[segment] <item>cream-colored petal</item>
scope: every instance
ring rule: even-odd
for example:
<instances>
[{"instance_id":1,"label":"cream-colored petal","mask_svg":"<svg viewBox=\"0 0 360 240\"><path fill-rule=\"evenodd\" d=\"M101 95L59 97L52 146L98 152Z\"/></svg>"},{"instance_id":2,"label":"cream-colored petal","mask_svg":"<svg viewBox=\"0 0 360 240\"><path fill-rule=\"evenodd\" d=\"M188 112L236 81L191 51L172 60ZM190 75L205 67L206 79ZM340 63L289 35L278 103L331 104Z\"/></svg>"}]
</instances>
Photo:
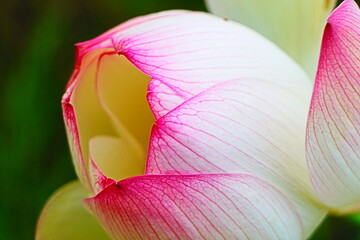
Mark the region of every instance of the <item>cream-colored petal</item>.
<instances>
[{"instance_id":1,"label":"cream-colored petal","mask_svg":"<svg viewBox=\"0 0 360 240\"><path fill-rule=\"evenodd\" d=\"M71 89L70 102L66 106L71 105L71 108L74 112L72 118L68 118L65 111L65 118L72 120L66 122L68 131L71 141L73 156L75 160L80 179L84 182L89 182L90 179L88 170L89 164L89 144L90 140L97 136L107 136L118 137L122 147L121 148L123 152L119 152L120 147L116 149L118 158L115 166L125 165L124 169L128 170L131 177L133 172L140 174L144 171L139 171L139 165L133 170L129 169L128 161L129 162L136 158L142 169L145 167L145 155L147 148L151 125L154 121L150 108L147 103L146 98L146 91L149 77L138 70L126 59L122 56L117 55L114 50L105 48L100 50L94 50L84 55L80 64L80 69L76 76L73 89ZM108 169L107 164L115 162L114 157L107 159L96 154L95 162L101 171ZM123 172L120 175L111 173L109 177L114 177L119 180L118 176L123 176L124 170L113 168L117 171ZM110 151L111 148L105 148Z\"/></svg>"},{"instance_id":2,"label":"cream-colored petal","mask_svg":"<svg viewBox=\"0 0 360 240\"><path fill-rule=\"evenodd\" d=\"M320 48L320 43L323 29L327 17L334 6L336 0L242 0L205 0L210 11L218 15L235 20L252 28L261 33L277 44L299 63L308 73L310 77L314 77Z\"/></svg>"},{"instance_id":3,"label":"cream-colored petal","mask_svg":"<svg viewBox=\"0 0 360 240\"><path fill-rule=\"evenodd\" d=\"M144 163L145 155L140 153L129 146L130 143L119 138L112 137L106 136L98 136L90 140L90 154L91 158L102 173L104 175L109 178L113 179L117 181L130 177L138 175L142 175L144 172L145 164Z\"/></svg>"},{"instance_id":4,"label":"cream-colored petal","mask_svg":"<svg viewBox=\"0 0 360 240\"><path fill-rule=\"evenodd\" d=\"M82 200L87 197L86 192L82 185L77 181L65 185L55 192L46 205L42 212L38 222L35 240L78 240L82 239L91 240L96 240L100 239L103 240L110 239L94 217L82 206Z\"/></svg>"},{"instance_id":5,"label":"cream-colored petal","mask_svg":"<svg viewBox=\"0 0 360 240\"><path fill-rule=\"evenodd\" d=\"M95 87L95 84L98 61L99 56L105 52L111 50L103 49L101 50L96 50L84 56L81 66L81 70L77 77L77 83L72 93L70 102L74 108L76 121L80 137L80 143L83 156L84 159L88 159L89 150L88 149L88 143L90 139L98 135L111 135L116 136L117 134L116 130L111 120L99 102Z\"/></svg>"},{"instance_id":6,"label":"cream-colored petal","mask_svg":"<svg viewBox=\"0 0 360 240\"><path fill-rule=\"evenodd\" d=\"M117 127L120 135L123 138L130 138L130 136L124 136L130 134L135 137L135 138L145 152L148 145L151 127L154 121L154 118L152 114L146 98L147 87L150 80L150 77L146 75L139 70L128 60L124 56L120 56L117 54L102 55L99 61L97 76L97 86L98 96L104 108L114 118L114 121L118 121Z\"/></svg>"}]
</instances>

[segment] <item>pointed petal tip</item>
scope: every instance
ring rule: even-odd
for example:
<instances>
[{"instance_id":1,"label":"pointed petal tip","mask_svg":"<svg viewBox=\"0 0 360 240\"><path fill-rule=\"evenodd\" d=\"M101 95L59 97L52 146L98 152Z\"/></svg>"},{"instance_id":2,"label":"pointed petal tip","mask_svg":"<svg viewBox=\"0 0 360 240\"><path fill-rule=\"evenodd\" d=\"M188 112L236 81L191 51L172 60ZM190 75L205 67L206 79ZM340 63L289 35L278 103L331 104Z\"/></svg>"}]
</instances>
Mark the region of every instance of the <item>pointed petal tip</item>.
<instances>
[{"instance_id":1,"label":"pointed petal tip","mask_svg":"<svg viewBox=\"0 0 360 240\"><path fill-rule=\"evenodd\" d=\"M359 160L360 152L360 114L360 75L359 71L360 67L360 13L359 8L354 0L345 0L329 17L324 33L315 85L308 118L306 147L309 172L315 190L322 201L330 207L342 207L360 201L359 189L360 185L360 164Z\"/></svg>"},{"instance_id":2,"label":"pointed petal tip","mask_svg":"<svg viewBox=\"0 0 360 240\"><path fill-rule=\"evenodd\" d=\"M354 14L358 15L360 14L359 7L355 1L356 0L344 0L330 15L328 18L327 23L331 25L333 25L342 24L344 19L346 19L347 18L349 14Z\"/></svg>"}]
</instances>

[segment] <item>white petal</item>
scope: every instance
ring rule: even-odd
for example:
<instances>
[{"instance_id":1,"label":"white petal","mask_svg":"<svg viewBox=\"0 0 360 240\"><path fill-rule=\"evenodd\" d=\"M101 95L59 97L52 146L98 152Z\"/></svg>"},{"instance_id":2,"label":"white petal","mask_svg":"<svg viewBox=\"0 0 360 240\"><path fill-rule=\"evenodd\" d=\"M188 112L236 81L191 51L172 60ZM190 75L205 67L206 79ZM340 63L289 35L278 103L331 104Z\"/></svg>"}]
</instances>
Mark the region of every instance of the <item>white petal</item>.
<instances>
[{"instance_id":1,"label":"white petal","mask_svg":"<svg viewBox=\"0 0 360 240\"><path fill-rule=\"evenodd\" d=\"M302 218L307 236L311 233L324 216L325 210L317 201L308 177L305 158L305 136L306 116L308 105L295 91L260 79L241 79L219 84L192 98L157 120L153 128L147 164L146 174L183 174L206 173L249 173L265 180L284 192L294 203Z\"/></svg>"}]
</instances>

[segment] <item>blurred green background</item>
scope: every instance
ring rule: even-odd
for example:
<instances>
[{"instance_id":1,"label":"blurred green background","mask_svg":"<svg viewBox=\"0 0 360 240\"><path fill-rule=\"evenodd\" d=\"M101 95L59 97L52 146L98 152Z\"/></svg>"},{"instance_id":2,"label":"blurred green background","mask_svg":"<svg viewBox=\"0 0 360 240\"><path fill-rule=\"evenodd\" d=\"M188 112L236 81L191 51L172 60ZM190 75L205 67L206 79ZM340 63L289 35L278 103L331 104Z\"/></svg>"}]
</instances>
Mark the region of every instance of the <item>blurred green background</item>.
<instances>
[{"instance_id":1,"label":"blurred green background","mask_svg":"<svg viewBox=\"0 0 360 240\"><path fill-rule=\"evenodd\" d=\"M132 17L158 11L169 9L180 9L205 10L203 0L89 0L14 0L10 1L2 1L0 9L0 51L2 56L0 60L0 75L2 80L0 86L0 94L2 98L0 104L1 122L0 149L0 179L1 183L0 214L0 239L9 240L33 239L37 218L46 199L59 187L71 180L76 178L70 157L61 112L60 101L66 83L72 71L74 60L74 51L73 44L95 37L110 28ZM327 219L312 239L360 239L360 221L353 217L332 217Z\"/></svg>"}]
</instances>

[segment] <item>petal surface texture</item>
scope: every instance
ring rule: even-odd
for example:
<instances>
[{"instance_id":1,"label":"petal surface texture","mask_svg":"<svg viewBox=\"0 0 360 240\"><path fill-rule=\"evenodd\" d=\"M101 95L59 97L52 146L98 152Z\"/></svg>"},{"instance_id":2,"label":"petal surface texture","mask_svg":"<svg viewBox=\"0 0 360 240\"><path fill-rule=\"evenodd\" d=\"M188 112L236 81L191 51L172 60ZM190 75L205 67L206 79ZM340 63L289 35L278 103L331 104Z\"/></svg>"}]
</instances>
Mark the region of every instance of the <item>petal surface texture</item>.
<instances>
[{"instance_id":1,"label":"petal surface texture","mask_svg":"<svg viewBox=\"0 0 360 240\"><path fill-rule=\"evenodd\" d=\"M120 83L113 88L106 84L117 80L118 75L126 78L127 73L122 74L120 67L111 71L118 74L107 74L100 69L111 69L115 61L126 59L151 79L149 83L147 98L156 120L152 133L146 173L153 174L234 173L246 172L265 180L290 197L301 217L307 237L325 215L325 210L316 202L308 176L305 158L305 136L306 118L311 91L310 81L300 66L275 45L254 31L237 23L204 13L181 11L169 11L138 18L129 21L92 40L77 45L78 68L70 82L63 103L65 107L76 108L71 114L65 114L65 119L74 115L77 122L67 121L69 136L79 136L73 151L75 156L82 156L75 162L90 184L93 192L97 193L111 184L106 175L119 176L118 181L123 175L111 172L111 165L100 159L103 154L95 148L107 140L98 136L125 138L112 145L123 143L132 146L126 153L136 160L137 148L145 148L140 136L147 128L150 133L151 119L145 118L144 125L139 124L132 126L122 115L128 112L114 109L116 96L108 97L107 93L115 92L120 87L118 94L126 94L127 87L121 88ZM119 146L116 151L104 150L112 153L115 161L119 150L128 148ZM133 132L129 130L137 126L144 131ZM94 164L87 162L90 154ZM94 148L89 150L89 141ZM77 131L72 130L73 125L77 127Z\"/></svg>"},{"instance_id":2,"label":"petal surface texture","mask_svg":"<svg viewBox=\"0 0 360 240\"><path fill-rule=\"evenodd\" d=\"M209 10L217 15L237 21L250 27L261 33L283 49L300 64L301 64L308 73L311 78L315 75L321 40L321 35L328 15L333 8L336 1L334 0L267 0L206 0L207 5Z\"/></svg>"},{"instance_id":3,"label":"petal surface texture","mask_svg":"<svg viewBox=\"0 0 360 240\"><path fill-rule=\"evenodd\" d=\"M92 40L77 44L76 66L63 98L64 116L76 170L81 181L91 190L89 171L89 141L98 135L120 137L134 159L145 155L151 126L154 120L147 105L144 92L148 83L148 101L156 118L160 117L183 102L215 84L241 77L261 77L267 81L286 87L297 89L300 95L307 100L309 94L302 86L308 81L305 75L297 65L271 42L244 26L205 13L181 11L168 11L137 18L122 24Z\"/></svg>"},{"instance_id":4,"label":"petal surface texture","mask_svg":"<svg viewBox=\"0 0 360 240\"><path fill-rule=\"evenodd\" d=\"M240 79L219 84L192 98L157 120L153 128L146 171L147 174L180 174L203 173L250 173L267 181L277 187L293 200L297 209L301 214L307 234L309 234L322 218L325 212L316 202L306 168L305 153L305 131L307 106L303 99L290 90L259 79Z\"/></svg>"},{"instance_id":5,"label":"petal surface texture","mask_svg":"<svg viewBox=\"0 0 360 240\"><path fill-rule=\"evenodd\" d=\"M149 87L148 100L156 118L160 117L193 96L218 83L240 78L250 77L263 79L269 82L290 88L299 88L298 93L305 99L309 98L309 92L304 90L304 86L308 80L297 64L272 43L254 31L232 21L227 21L209 14L197 12L183 12L137 25L131 28L117 33L112 36L112 40L117 52L125 56L144 73L152 77Z\"/></svg>"},{"instance_id":6,"label":"petal surface texture","mask_svg":"<svg viewBox=\"0 0 360 240\"><path fill-rule=\"evenodd\" d=\"M307 131L307 159L313 185L320 199L329 206L340 207L360 201L360 9L353 0L346 0L330 15L324 34L320 60L309 115Z\"/></svg>"},{"instance_id":7,"label":"petal surface texture","mask_svg":"<svg viewBox=\"0 0 360 240\"><path fill-rule=\"evenodd\" d=\"M62 240L67 239L71 240L80 239L94 240L103 239L110 239L100 225L95 217L90 214L82 205L82 200L87 196L85 190L79 182L73 182L64 186L55 192L46 205L42 212L37 225L36 240Z\"/></svg>"},{"instance_id":8,"label":"petal surface texture","mask_svg":"<svg viewBox=\"0 0 360 240\"><path fill-rule=\"evenodd\" d=\"M111 185L95 197L86 200L87 205L107 228L113 239L302 239L301 222L290 202L279 192L266 183L248 175L233 174L223 175L146 175L127 179Z\"/></svg>"}]
</instances>

